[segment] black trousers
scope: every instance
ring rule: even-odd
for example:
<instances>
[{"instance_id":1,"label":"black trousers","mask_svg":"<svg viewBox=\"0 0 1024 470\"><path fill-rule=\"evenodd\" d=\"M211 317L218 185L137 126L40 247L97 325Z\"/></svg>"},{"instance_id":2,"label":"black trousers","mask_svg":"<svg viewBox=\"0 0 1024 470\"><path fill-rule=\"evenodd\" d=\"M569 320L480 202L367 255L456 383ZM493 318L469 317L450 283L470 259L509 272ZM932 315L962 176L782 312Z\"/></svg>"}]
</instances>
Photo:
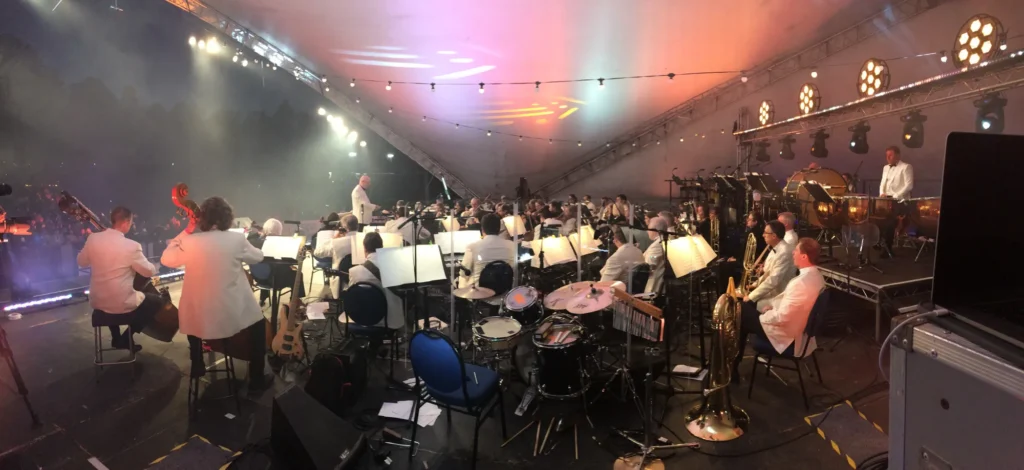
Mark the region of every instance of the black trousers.
<instances>
[{"instance_id":1,"label":"black trousers","mask_svg":"<svg viewBox=\"0 0 1024 470\"><path fill-rule=\"evenodd\" d=\"M242 334L249 334L250 355L253 359L249 365L250 384L257 385L262 385L265 379L264 374L266 359L266 322L262 319L242 330ZM198 371L205 371L205 364L202 347L203 339L188 334L187 338L189 343L193 375L203 375Z\"/></svg>"},{"instance_id":2,"label":"black trousers","mask_svg":"<svg viewBox=\"0 0 1024 470\"><path fill-rule=\"evenodd\" d=\"M132 317L130 324L132 332L137 334L143 330L163 307L165 301L160 295L146 293L143 301L136 309L129 313L125 314ZM122 339L122 334L119 326L113 325L108 327L112 336L112 341L116 342L123 341L127 341L126 337Z\"/></svg>"},{"instance_id":3,"label":"black trousers","mask_svg":"<svg viewBox=\"0 0 1024 470\"><path fill-rule=\"evenodd\" d=\"M734 375L738 375L738 368L743 356L747 343L747 338L749 334L755 334L767 340L767 336L759 320L760 314L756 307L756 303L752 302L742 302L741 327L739 337L739 347L737 356L734 361L732 370Z\"/></svg>"},{"instance_id":4,"label":"black trousers","mask_svg":"<svg viewBox=\"0 0 1024 470\"><path fill-rule=\"evenodd\" d=\"M904 217L907 215L908 211L906 204L898 202L894 202L892 212L880 225L881 238L886 247L892 252L893 245L895 236L899 221L899 217Z\"/></svg>"}]
</instances>

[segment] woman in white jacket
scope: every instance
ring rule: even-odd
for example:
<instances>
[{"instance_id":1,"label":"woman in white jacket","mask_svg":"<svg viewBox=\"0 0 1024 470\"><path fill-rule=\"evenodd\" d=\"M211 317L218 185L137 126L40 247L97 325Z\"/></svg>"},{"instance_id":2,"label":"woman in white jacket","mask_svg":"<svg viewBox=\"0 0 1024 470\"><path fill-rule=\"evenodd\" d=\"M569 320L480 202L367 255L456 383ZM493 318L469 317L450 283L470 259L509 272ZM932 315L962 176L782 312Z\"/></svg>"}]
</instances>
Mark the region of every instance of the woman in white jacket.
<instances>
[{"instance_id":1,"label":"woman in white jacket","mask_svg":"<svg viewBox=\"0 0 1024 470\"><path fill-rule=\"evenodd\" d=\"M242 269L242 263L256 263L262 261L264 254L238 233L228 231L234 218L231 206L222 197L211 197L202 203L196 233L183 232L169 242L161 258L161 264L174 268L185 267L182 293L179 303L179 329L188 336L192 361L191 376L196 377L206 374L201 345L202 341L228 338L247 329L251 337L250 390L261 390L269 386L273 376L264 374L266 351L265 320Z\"/></svg>"}]
</instances>

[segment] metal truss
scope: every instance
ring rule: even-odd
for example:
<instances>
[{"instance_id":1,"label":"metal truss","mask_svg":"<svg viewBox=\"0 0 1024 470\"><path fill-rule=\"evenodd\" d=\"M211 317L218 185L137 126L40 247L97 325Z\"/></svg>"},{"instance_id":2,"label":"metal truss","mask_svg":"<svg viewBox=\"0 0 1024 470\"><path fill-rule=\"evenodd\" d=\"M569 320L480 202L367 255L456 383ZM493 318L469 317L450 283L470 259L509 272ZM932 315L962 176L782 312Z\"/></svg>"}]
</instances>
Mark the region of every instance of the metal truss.
<instances>
[{"instance_id":1,"label":"metal truss","mask_svg":"<svg viewBox=\"0 0 1024 470\"><path fill-rule=\"evenodd\" d=\"M449 188L460 196L466 198L477 197L476 193L429 155L401 136L383 122L339 92L326 90L321 76L271 43L216 9L200 0L164 0L168 3L191 14L227 36L256 55L265 58L270 64L263 64L267 67L274 66L292 74L295 78L324 96L340 107L347 115L375 132L438 179L443 178Z\"/></svg>"},{"instance_id":2,"label":"metal truss","mask_svg":"<svg viewBox=\"0 0 1024 470\"><path fill-rule=\"evenodd\" d=\"M648 121L611 141L610 145L602 145L586 153L584 162L539 187L539 192L545 195L552 195L593 175L632 155L648 145L654 144L695 121L720 110L795 73L799 72L941 4L941 0L903 0L816 44L785 58L744 73L746 83L740 78L732 79L700 94Z\"/></svg>"},{"instance_id":3,"label":"metal truss","mask_svg":"<svg viewBox=\"0 0 1024 470\"><path fill-rule=\"evenodd\" d=\"M1010 56L988 62L983 62L983 66L951 72L890 90L869 98L865 98L803 116L791 118L781 122L734 133L742 143L771 140L788 135L812 132L816 130L846 125L886 116L900 114L968 99L975 99L987 94L1024 86L1024 50L1020 53L1014 52Z\"/></svg>"},{"instance_id":4,"label":"metal truss","mask_svg":"<svg viewBox=\"0 0 1024 470\"><path fill-rule=\"evenodd\" d=\"M882 318L881 303L886 300L912 296L929 292L931 291L932 281L931 277L884 285L878 285L866 282L841 272L818 268L823 277L826 286L868 301L875 305L875 340L880 342L882 329L881 324Z\"/></svg>"}]
</instances>

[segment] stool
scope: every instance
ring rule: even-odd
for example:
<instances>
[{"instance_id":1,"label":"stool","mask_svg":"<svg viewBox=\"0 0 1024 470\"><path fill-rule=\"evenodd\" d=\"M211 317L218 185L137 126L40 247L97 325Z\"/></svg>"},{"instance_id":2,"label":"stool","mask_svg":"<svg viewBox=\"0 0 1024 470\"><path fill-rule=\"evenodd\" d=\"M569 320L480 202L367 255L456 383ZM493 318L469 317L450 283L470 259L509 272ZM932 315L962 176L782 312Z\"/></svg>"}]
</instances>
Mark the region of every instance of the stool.
<instances>
[{"instance_id":1,"label":"stool","mask_svg":"<svg viewBox=\"0 0 1024 470\"><path fill-rule=\"evenodd\" d=\"M234 399L236 407L236 414L241 414L240 409L240 400L238 394L238 389L237 378L233 361L233 357L227 354L221 354L224 362L224 368L216 368L216 361L211 365L206 366L206 375L199 377L190 377L188 396L188 405L190 416L194 416L197 407L199 396L200 382L204 377L220 373L225 373L227 377L228 389L228 396L224 397L218 397L217 399L227 398L230 397ZM211 359L215 357L216 353L211 350L210 355Z\"/></svg>"},{"instance_id":2,"label":"stool","mask_svg":"<svg viewBox=\"0 0 1024 470\"><path fill-rule=\"evenodd\" d=\"M133 333L130 323L134 320L135 316L131 314L111 314L98 310L93 310L91 320L94 331L94 363L96 367L96 381L99 382L99 377L103 367L106 366L126 364L133 364L136 360L136 354ZM103 352L108 351L116 351L120 349L112 348L104 348L102 337L102 329L112 326L127 326L128 348L129 354L128 359L119 361L109 362L104 362L103 357ZM132 367L132 381L135 379L134 367Z\"/></svg>"}]
</instances>

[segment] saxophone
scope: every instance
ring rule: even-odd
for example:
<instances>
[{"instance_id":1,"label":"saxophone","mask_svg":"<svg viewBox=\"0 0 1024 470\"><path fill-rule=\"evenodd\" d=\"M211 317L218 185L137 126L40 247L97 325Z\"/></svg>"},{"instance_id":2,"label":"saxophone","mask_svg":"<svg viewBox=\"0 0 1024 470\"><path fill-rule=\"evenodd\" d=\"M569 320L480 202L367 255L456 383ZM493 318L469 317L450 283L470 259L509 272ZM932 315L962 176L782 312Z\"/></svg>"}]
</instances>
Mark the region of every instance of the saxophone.
<instances>
[{"instance_id":1,"label":"saxophone","mask_svg":"<svg viewBox=\"0 0 1024 470\"><path fill-rule=\"evenodd\" d=\"M734 279L730 277L727 292L719 297L713 310L712 325L715 331L712 337L707 387L703 392L702 403L690 410L686 416L687 430L696 437L708 441L727 441L735 439L744 434L749 422L747 414L740 408L732 405L728 387L731 381L732 365L737 355L743 353L738 349L739 341L741 314L741 302L735 290Z\"/></svg>"}]
</instances>

